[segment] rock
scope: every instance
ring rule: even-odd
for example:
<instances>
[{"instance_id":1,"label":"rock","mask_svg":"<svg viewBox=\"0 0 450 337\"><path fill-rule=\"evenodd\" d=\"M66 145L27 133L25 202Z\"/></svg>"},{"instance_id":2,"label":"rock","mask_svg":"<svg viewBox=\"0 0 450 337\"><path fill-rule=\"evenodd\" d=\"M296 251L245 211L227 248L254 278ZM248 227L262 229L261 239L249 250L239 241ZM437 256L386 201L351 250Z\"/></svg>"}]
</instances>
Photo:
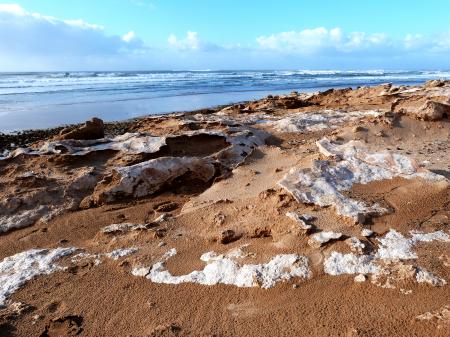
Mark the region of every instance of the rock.
<instances>
[{"instance_id":1,"label":"rock","mask_svg":"<svg viewBox=\"0 0 450 337\"><path fill-rule=\"evenodd\" d=\"M357 126L356 126L351 130L355 133L360 132L362 131L365 131L365 128L359 125Z\"/></svg>"},{"instance_id":2,"label":"rock","mask_svg":"<svg viewBox=\"0 0 450 337\"><path fill-rule=\"evenodd\" d=\"M46 326L44 331L42 332L41 336L74 336L79 335L82 331L83 317L74 315L70 315L68 316L64 316L52 319Z\"/></svg>"},{"instance_id":3,"label":"rock","mask_svg":"<svg viewBox=\"0 0 450 337\"><path fill-rule=\"evenodd\" d=\"M222 212L217 213L214 217L214 222L216 226L220 226L224 224L226 217Z\"/></svg>"},{"instance_id":4,"label":"rock","mask_svg":"<svg viewBox=\"0 0 450 337\"><path fill-rule=\"evenodd\" d=\"M363 230L362 228L361 235L364 237L369 237L373 235L375 233L372 230L364 228Z\"/></svg>"},{"instance_id":5,"label":"rock","mask_svg":"<svg viewBox=\"0 0 450 337\"><path fill-rule=\"evenodd\" d=\"M427 121L435 121L440 120L450 115L450 105L445 104L429 100L419 109L413 113L416 118L421 119Z\"/></svg>"},{"instance_id":6,"label":"rock","mask_svg":"<svg viewBox=\"0 0 450 337\"><path fill-rule=\"evenodd\" d=\"M355 275L354 281L357 283L362 283L366 281L366 276L364 274L360 274L356 276Z\"/></svg>"},{"instance_id":7,"label":"rock","mask_svg":"<svg viewBox=\"0 0 450 337\"><path fill-rule=\"evenodd\" d=\"M228 244L237 240L241 237L232 230L229 229L222 232L220 238L220 242L223 244Z\"/></svg>"},{"instance_id":8,"label":"rock","mask_svg":"<svg viewBox=\"0 0 450 337\"><path fill-rule=\"evenodd\" d=\"M308 241L309 245L314 248L318 248L322 246L331 241L337 240L338 239L342 237L342 233L338 233L329 231L331 232L320 232L313 235L312 235Z\"/></svg>"},{"instance_id":9,"label":"rock","mask_svg":"<svg viewBox=\"0 0 450 337\"><path fill-rule=\"evenodd\" d=\"M430 80L426 82L424 86L427 88L440 87L445 86L445 85L447 81L438 79L434 79L436 80Z\"/></svg>"},{"instance_id":10,"label":"rock","mask_svg":"<svg viewBox=\"0 0 450 337\"><path fill-rule=\"evenodd\" d=\"M87 140L104 138L105 135L104 130L104 124L102 120L98 118L93 118L89 121L86 121L84 125L72 130L65 129L61 130L60 134L56 138L60 140L70 139L79 140Z\"/></svg>"},{"instance_id":11,"label":"rock","mask_svg":"<svg viewBox=\"0 0 450 337\"><path fill-rule=\"evenodd\" d=\"M18 318L24 314L29 312L33 310L33 308L27 304L20 302L13 302L5 308L0 309L0 322L3 320L13 320Z\"/></svg>"},{"instance_id":12,"label":"rock","mask_svg":"<svg viewBox=\"0 0 450 337\"><path fill-rule=\"evenodd\" d=\"M286 215L288 217L297 223L299 227L299 229L306 231L310 230L312 227L311 225L306 223L304 220L308 221L308 220L294 212L287 212ZM309 216L308 217L310 220Z\"/></svg>"},{"instance_id":13,"label":"rock","mask_svg":"<svg viewBox=\"0 0 450 337\"><path fill-rule=\"evenodd\" d=\"M163 228L159 228L155 230L154 234L155 238L163 238L166 234L167 230Z\"/></svg>"},{"instance_id":14,"label":"rock","mask_svg":"<svg viewBox=\"0 0 450 337\"><path fill-rule=\"evenodd\" d=\"M270 237L271 235L271 230L267 228L259 228L259 227L255 229L253 235L252 234L251 238L261 238Z\"/></svg>"},{"instance_id":15,"label":"rock","mask_svg":"<svg viewBox=\"0 0 450 337\"><path fill-rule=\"evenodd\" d=\"M351 237L345 240L345 241L348 246L349 246L351 251L358 254L363 254L365 248L366 248L365 244L355 237Z\"/></svg>"},{"instance_id":16,"label":"rock","mask_svg":"<svg viewBox=\"0 0 450 337\"><path fill-rule=\"evenodd\" d=\"M165 201L154 206L154 210L158 212L170 212L178 208L179 206L176 202L166 201Z\"/></svg>"}]
</instances>

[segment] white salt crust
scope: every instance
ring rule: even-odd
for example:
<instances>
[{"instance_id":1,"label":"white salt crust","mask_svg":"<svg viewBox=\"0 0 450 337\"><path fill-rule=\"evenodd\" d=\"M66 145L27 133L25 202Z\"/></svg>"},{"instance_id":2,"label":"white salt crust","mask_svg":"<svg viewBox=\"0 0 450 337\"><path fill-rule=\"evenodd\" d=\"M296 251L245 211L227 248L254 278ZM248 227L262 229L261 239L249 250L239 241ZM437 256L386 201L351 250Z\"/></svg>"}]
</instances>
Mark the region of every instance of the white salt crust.
<instances>
[{"instance_id":1,"label":"white salt crust","mask_svg":"<svg viewBox=\"0 0 450 337\"><path fill-rule=\"evenodd\" d=\"M120 249L117 249L105 254L105 256L109 258L114 260L118 260L119 258L127 256L131 254L133 254L138 251L138 249L134 247L130 248Z\"/></svg>"},{"instance_id":2,"label":"white salt crust","mask_svg":"<svg viewBox=\"0 0 450 337\"><path fill-rule=\"evenodd\" d=\"M126 195L137 197L142 197L156 192L163 184L168 183L181 176L189 172L196 178L205 181L209 181L214 175L216 171L215 164L219 164L232 168L242 163L249 154L251 154L255 147L263 145L265 139L268 135L264 132L255 130L251 131L241 128L234 128L230 127L228 131L233 132L232 137L220 132L206 131L202 130L183 134L186 135L200 135L200 134L221 136L224 137L229 146L209 156L203 157L161 157L129 166L113 168L112 172L115 182L102 187L102 181L98 184L94 193L100 195L100 199L104 202L109 202L115 200L118 195L122 197Z\"/></svg>"},{"instance_id":3,"label":"white salt crust","mask_svg":"<svg viewBox=\"0 0 450 337\"><path fill-rule=\"evenodd\" d=\"M131 247L129 248L123 248L117 249L107 253L93 254L82 252L77 254L72 257L71 261L76 263L77 262L81 260L87 260L85 259L94 260L95 265L98 265L102 263L102 257L106 257L114 260L118 260L120 258L136 253L139 249L135 247Z\"/></svg>"},{"instance_id":4,"label":"white salt crust","mask_svg":"<svg viewBox=\"0 0 450 337\"><path fill-rule=\"evenodd\" d=\"M278 132L311 132L323 130L325 129L336 128L340 125L370 116L375 117L379 116L383 113L371 110L367 111L347 112L336 110L323 110L323 111L304 113L304 112L292 114L286 117L276 121L268 122L268 125L272 125Z\"/></svg>"},{"instance_id":5,"label":"white salt crust","mask_svg":"<svg viewBox=\"0 0 450 337\"><path fill-rule=\"evenodd\" d=\"M49 141L45 142L39 149L19 148L9 153L7 158L10 157L15 157L21 154L34 155L57 154L65 153L76 156L85 155L92 152L111 150L124 152L129 154L148 153L153 153L158 151L165 143L166 137L156 137L145 134L135 133L127 133L111 138L107 138L92 140L71 140Z\"/></svg>"},{"instance_id":6,"label":"white salt crust","mask_svg":"<svg viewBox=\"0 0 450 337\"><path fill-rule=\"evenodd\" d=\"M376 255L377 258L382 259L398 259L402 260L411 259L416 259L417 255L412 250L414 245L420 242L431 242L433 241L450 242L450 237L444 231L438 231L424 234L424 233L411 232L411 238L407 238L397 231L391 229L384 237L378 239L380 245Z\"/></svg>"},{"instance_id":7,"label":"white salt crust","mask_svg":"<svg viewBox=\"0 0 450 337\"><path fill-rule=\"evenodd\" d=\"M102 233L110 234L115 233L125 233L131 231L143 230L147 229L146 225L144 224L125 223L121 223L119 224L114 224L107 226L103 227L101 230Z\"/></svg>"},{"instance_id":8,"label":"white salt crust","mask_svg":"<svg viewBox=\"0 0 450 337\"><path fill-rule=\"evenodd\" d=\"M365 237L369 237L373 235L375 233L372 230L364 228L363 230L362 228L361 235L361 236Z\"/></svg>"},{"instance_id":9,"label":"white salt crust","mask_svg":"<svg viewBox=\"0 0 450 337\"><path fill-rule=\"evenodd\" d=\"M334 240L336 240L342 237L342 233L338 233L330 231L324 231L322 232L316 233L310 236L308 243L312 246L319 246L323 245L328 242Z\"/></svg>"},{"instance_id":10,"label":"white salt crust","mask_svg":"<svg viewBox=\"0 0 450 337\"><path fill-rule=\"evenodd\" d=\"M262 264L241 264L237 262L235 254L227 255L218 255L213 252L209 252L202 255L201 260L206 263L204 270L194 271L186 275L174 276L165 268L165 261L176 254L176 250L172 249L165 254L161 261L156 263L150 268L137 268L133 269L132 274L138 276L144 276L153 282L169 284L194 283L205 285L225 284L240 287L252 287L259 286L265 289L272 287L278 282L289 280L294 277L308 278L311 274L308 265L308 261L306 257L290 254L277 255L271 259L268 263Z\"/></svg>"},{"instance_id":11,"label":"white salt crust","mask_svg":"<svg viewBox=\"0 0 450 337\"><path fill-rule=\"evenodd\" d=\"M377 239L380 243L378 250L373 255L345 254L333 251L324 263L324 272L331 275L352 274L378 274L380 270L376 263L378 261L392 261L417 259L417 255L411 250L418 242L430 242L435 241L446 242L450 242L450 236L442 231L438 231L430 233L425 233L411 232L411 237L407 238L400 233L391 229L384 237ZM442 286L446 284L446 281L419 267L416 270L416 280L419 284L425 282L437 286Z\"/></svg>"},{"instance_id":12,"label":"white salt crust","mask_svg":"<svg viewBox=\"0 0 450 337\"><path fill-rule=\"evenodd\" d=\"M418 268L416 275L416 281L419 283L427 283L433 286L436 286L441 287L447 284L447 282L443 279L433 274L428 271L421 268Z\"/></svg>"},{"instance_id":13,"label":"white salt crust","mask_svg":"<svg viewBox=\"0 0 450 337\"><path fill-rule=\"evenodd\" d=\"M0 307L5 305L7 298L16 291L28 281L40 275L47 275L59 270L63 270L63 268L55 264L55 261L74 252L77 248L57 248L55 249L34 249L26 251L7 257L0 262Z\"/></svg>"},{"instance_id":14,"label":"white salt crust","mask_svg":"<svg viewBox=\"0 0 450 337\"><path fill-rule=\"evenodd\" d=\"M4 233L14 229L18 229L30 226L32 225L42 217L50 211L46 205L41 205L34 209L18 212L12 215L8 215L0 216L0 233Z\"/></svg>"},{"instance_id":15,"label":"white salt crust","mask_svg":"<svg viewBox=\"0 0 450 337\"><path fill-rule=\"evenodd\" d=\"M77 195L81 192L91 190L95 185L98 179L94 176L92 167L87 167L76 170L71 176L70 182L65 181L61 181L60 191L65 197L53 197L41 191L34 194L32 189L29 193L20 194L19 196L13 196L0 201L0 233L22 228L30 226L39 221L46 223L56 216L61 214L67 210L77 208L82 199ZM34 172L27 172L20 177L31 177L36 176Z\"/></svg>"},{"instance_id":16,"label":"white salt crust","mask_svg":"<svg viewBox=\"0 0 450 337\"><path fill-rule=\"evenodd\" d=\"M411 159L403 155L386 152L377 152L371 153L360 141L351 141L341 145L332 144L326 137L316 143L321 153L325 156L335 160L315 160L311 169L291 169L278 184L292 194L297 201L320 206L334 206L337 214L350 218L357 222L364 222L366 215L383 213L387 211L376 204L369 206L362 202L347 197L340 192L351 189L353 183L366 184L373 181L402 177L407 179L422 178L434 183L440 183L447 186L448 182L446 178L421 168Z\"/></svg>"}]
</instances>

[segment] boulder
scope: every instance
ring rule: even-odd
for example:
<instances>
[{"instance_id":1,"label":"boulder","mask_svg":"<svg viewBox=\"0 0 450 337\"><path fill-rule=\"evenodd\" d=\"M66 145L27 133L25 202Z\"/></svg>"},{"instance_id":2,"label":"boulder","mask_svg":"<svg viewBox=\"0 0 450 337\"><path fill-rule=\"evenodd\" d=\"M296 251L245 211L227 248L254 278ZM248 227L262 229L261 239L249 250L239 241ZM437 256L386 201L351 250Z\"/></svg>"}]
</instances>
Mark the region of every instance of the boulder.
<instances>
[{"instance_id":1,"label":"boulder","mask_svg":"<svg viewBox=\"0 0 450 337\"><path fill-rule=\"evenodd\" d=\"M427 88L440 87L446 86L445 85L447 81L438 79L434 79L436 80L430 80L426 82L424 86Z\"/></svg>"},{"instance_id":2,"label":"boulder","mask_svg":"<svg viewBox=\"0 0 450 337\"><path fill-rule=\"evenodd\" d=\"M93 118L89 121L86 121L84 125L72 130L66 129L62 129L57 139L63 140L67 139L82 140L90 140L95 139L104 138L105 134L104 133L104 124L102 120L98 118Z\"/></svg>"},{"instance_id":3,"label":"boulder","mask_svg":"<svg viewBox=\"0 0 450 337\"><path fill-rule=\"evenodd\" d=\"M416 118L428 121L433 121L440 120L450 115L450 105L445 104L429 100L420 108L414 113Z\"/></svg>"}]
</instances>

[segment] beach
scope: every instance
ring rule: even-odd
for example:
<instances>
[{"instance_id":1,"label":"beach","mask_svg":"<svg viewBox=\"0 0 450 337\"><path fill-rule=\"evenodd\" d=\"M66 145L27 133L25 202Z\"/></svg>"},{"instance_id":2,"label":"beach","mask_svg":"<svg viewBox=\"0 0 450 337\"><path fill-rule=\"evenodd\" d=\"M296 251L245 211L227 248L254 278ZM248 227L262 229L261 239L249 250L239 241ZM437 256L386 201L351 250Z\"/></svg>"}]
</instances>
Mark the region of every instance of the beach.
<instances>
[{"instance_id":1,"label":"beach","mask_svg":"<svg viewBox=\"0 0 450 337\"><path fill-rule=\"evenodd\" d=\"M38 124L19 124L28 131L0 134L0 332L18 336L211 336L447 336L450 325L449 290L450 266L450 81L424 78L438 74L371 74L282 74L264 90L262 82L253 82L252 96L233 96L231 89L217 99L168 111L140 111L138 116L116 114L102 115L90 110L70 121L64 118ZM278 86L281 76L310 76L314 83L303 89L290 79ZM211 85L206 83L204 95L212 95ZM374 85L360 84L370 75ZM2 131L14 130L14 119ZM237 75L226 75L231 86ZM176 99L185 102L187 94Z\"/></svg>"}]
</instances>

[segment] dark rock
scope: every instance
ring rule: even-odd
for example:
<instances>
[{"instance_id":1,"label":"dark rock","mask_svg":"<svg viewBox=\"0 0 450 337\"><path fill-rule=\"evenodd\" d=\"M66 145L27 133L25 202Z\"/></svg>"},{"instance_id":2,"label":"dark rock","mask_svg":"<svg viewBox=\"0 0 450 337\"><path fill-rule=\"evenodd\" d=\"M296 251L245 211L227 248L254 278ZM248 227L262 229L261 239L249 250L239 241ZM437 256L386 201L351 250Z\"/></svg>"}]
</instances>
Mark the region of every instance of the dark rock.
<instances>
[{"instance_id":1,"label":"dark rock","mask_svg":"<svg viewBox=\"0 0 450 337\"><path fill-rule=\"evenodd\" d=\"M92 118L90 121L86 121L85 124L75 129L69 130L71 129L62 129L57 139L64 139L87 140L104 138L105 134L104 129L104 124L102 120L98 118Z\"/></svg>"}]
</instances>

